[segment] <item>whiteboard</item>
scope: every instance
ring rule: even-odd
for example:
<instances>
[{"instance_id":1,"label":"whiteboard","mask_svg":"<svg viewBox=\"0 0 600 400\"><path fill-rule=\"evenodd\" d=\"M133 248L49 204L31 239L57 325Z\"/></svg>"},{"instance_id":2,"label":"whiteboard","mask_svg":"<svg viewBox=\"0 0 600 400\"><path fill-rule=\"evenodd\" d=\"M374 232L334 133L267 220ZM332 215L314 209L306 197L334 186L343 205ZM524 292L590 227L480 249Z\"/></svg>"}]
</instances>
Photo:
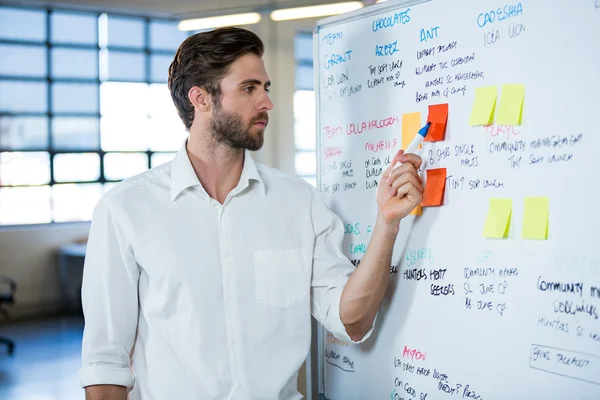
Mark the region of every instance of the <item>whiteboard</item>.
<instances>
[{"instance_id":1,"label":"whiteboard","mask_svg":"<svg viewBox=\"0 0 600 400\"><path fill-rule=\"evenodd\" d=\"M600 114L600 0L555 1L437 0L421 2L388 2L318 22L315 31L315 69L317 121L318 185L331 209L339 215L346 227L342 250L355 264L362 258L376 218L375 190L379 176L401 145L402 120L405 113L420 112L422 126L427 118L429 105L447 103L449 110L445 140L423 145L423 178L429 168L446 168L447 176L442 207L425 207L421 216L408 216L402 223L393 255L390 284L371 339L360 345L351 347L323 331L320 340L320 390L327 399L488 399L600 399L600 258L597 233L600 223L597 163L600 133L596 120ZM469 126L476 88L496 85L500 103L504 83L526 85L521 125ZM549 216L547 240L527 240L522 237L525 197L548 197ZM502 240L482 237L491 198L513 199L508 236Z\"/></svg>"}]
</instances>

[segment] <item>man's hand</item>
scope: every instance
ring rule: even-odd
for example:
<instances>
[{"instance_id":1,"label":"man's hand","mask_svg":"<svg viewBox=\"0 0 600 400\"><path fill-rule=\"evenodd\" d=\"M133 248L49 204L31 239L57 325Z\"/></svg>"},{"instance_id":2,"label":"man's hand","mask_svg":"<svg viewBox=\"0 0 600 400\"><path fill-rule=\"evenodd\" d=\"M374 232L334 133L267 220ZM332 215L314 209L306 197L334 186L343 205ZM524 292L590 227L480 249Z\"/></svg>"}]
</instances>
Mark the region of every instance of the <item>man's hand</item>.
<instances>
[{"instance_id":1,"label":"man's hand","mask_svg":"<svg viewBox=\"0 0 600 400\"><path fill-rule=\"evenodd\" d=\"M423 197L423 188L422 181L417 172L421 165L422 161L421 157L415 154L404 154L403 150L400 150L382 176L377 189L377 200L379 212L386 224L391 225L396 225L418 205L420 205ZM392 169L399 162L403 164L392 171Z\"/></svg>"}]
</instances>

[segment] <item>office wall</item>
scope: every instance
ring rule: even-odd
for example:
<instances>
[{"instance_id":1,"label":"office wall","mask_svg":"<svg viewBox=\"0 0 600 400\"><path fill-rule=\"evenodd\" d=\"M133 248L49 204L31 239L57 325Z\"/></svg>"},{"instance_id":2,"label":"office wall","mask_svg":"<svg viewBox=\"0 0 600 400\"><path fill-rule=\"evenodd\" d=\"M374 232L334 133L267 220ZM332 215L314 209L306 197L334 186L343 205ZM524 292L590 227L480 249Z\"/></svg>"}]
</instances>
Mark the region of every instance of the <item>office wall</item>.
<instances>
[{"instance_id":1,"label":"office wall","mask_svg":"<svg viewBox=\"0 0 600 400\"><path fill-rule=\"evenodd\" d=\"M0 274L7 275L16 280L18 285L16 296L16 303L11 309L11 317L16 318L25 318L54 313L59 310L60 302L58 267L56 260L56 249L63 244L73 242L85 238L89 230L89 223L69 223L67 224L44 225L4 228L0 229ZM73 280L81 277L81 272L74 268Z\"/></svg>"}]
</instances>

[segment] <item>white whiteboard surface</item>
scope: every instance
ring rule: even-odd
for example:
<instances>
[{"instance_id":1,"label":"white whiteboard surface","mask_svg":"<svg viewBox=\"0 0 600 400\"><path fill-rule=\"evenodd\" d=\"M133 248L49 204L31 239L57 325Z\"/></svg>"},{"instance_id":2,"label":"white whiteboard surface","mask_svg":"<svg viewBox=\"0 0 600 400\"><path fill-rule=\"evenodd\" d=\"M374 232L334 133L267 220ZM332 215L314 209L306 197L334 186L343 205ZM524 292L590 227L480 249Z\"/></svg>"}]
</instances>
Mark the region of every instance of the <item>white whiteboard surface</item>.
<instances>
[{"instance_id":1,"label":"white whiteboard surface","mask_svg":"<svg viewBox=\"0 0 600 400\"><path fill-rule=\"evenodd\" d=\"M375 186L379 172L401 147L402 114L419 111L424 125L430 104L449 103L449 117L444 141L423 144L424 169L447 168L444 206L424 208L421 217L409 216L403 221L393 257L394 272L372 337L361 346L348 346L323 332L320 388L329 400L414 399L600 399L600 221L598 180L600 145L600 3L595 0L555 1L437 0L425 2L389 2L321 21L315 31L319 187L330 206L348 227L343 250L353 261L361 259L376 217ZM468 126L476 87L497 86L499 103L503 84L525 84L525 98L521 126ZM549 197L548 240L524 240L521 235L524 198L531 196ZM508 239L488 239L482 236L490 198L512 198L512 211ZM407 270L417 270L410 280Z\"/></svg>"}]
</instances>

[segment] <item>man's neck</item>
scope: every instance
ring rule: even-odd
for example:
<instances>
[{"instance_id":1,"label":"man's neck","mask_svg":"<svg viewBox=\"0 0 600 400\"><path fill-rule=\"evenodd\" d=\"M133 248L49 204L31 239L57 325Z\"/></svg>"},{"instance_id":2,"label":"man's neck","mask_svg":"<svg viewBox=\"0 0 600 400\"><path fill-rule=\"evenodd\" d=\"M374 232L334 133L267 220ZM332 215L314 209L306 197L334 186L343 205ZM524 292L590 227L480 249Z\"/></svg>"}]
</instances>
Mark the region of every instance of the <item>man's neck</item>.
<instances>
[{"instance_id":1,"label":"man's neck","mask_svg":"<svg viewBox=\"0 0 600 400\"><path fill-rule=\"evenodd\" d=\"M190 134L186 147L186 150L194 170L200 182L210 197L223 204L228 194L236 187L239 182L243 168L244 162L244 151L241 149L233 149L223 144L216 142L213 138L208 135L196 135Z\"/></svg>"}]
</instances>

